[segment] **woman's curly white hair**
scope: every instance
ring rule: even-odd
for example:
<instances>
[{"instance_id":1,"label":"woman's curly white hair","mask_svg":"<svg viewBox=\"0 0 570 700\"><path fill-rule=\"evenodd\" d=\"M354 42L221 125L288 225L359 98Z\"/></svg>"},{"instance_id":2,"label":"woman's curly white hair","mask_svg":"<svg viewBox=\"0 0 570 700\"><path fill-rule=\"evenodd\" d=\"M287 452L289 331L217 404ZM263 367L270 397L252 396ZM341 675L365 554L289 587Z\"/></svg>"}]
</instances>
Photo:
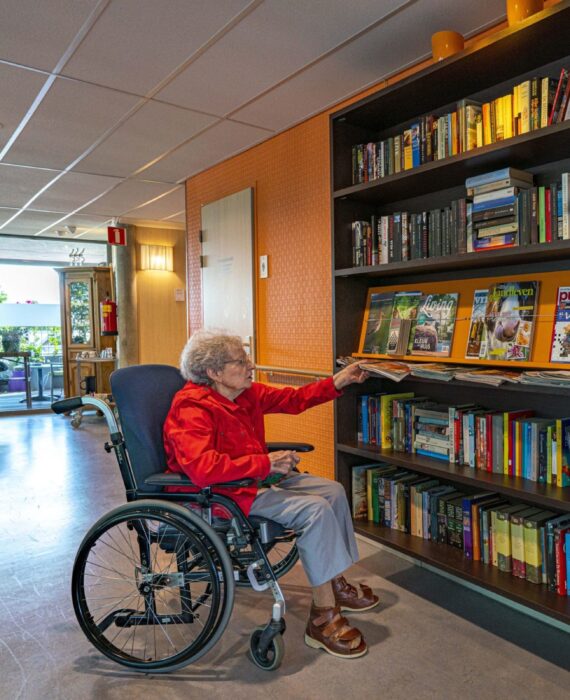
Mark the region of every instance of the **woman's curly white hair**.
<instances>
[{"instance_id":1,"label":"woman's curly white hair","mask_svg":"<svg viewBox=\"0 0 570 700\"><path fill-rule=\"evenodd\" d=\"M207 374L207 370L221 371L227 361L232 359L232 353L243 351L242 339L222 329L202 329L195 332L188 340L181 354L180 361L180 370L183 378L199 385L212 385L213 381Z\"/></svg>"}]
</instances>

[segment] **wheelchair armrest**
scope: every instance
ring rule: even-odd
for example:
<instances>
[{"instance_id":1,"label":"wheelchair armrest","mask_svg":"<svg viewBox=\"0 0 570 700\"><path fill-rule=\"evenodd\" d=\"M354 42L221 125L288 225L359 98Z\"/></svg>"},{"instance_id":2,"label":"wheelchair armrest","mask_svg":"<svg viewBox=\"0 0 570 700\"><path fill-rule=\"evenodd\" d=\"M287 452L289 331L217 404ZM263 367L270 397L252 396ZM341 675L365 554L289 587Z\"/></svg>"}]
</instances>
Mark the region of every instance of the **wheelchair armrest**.
<instances>
[{"instance_id":1,"label":"wheelchair armrest","mask_svg":"<svg viewBox=\"0 0 570 700\"><path fill-rule=\"evenodd\" d=\"M266 444L269 452L284 450L293 450L299 452L308 452L314 450L314 446L308 443L284 442L271 442Z\"/></svg>"},{"instance_id":2,"label":"wheelchair armrest","mask_svg":"<svg viewBox=\"0 0 570 700\"><path fill-rule=\"evenodd\" d=\"M179 473L158 473L150 476L145 479L145 485L164 487L165 486L193 486L198 488L185 474ZM253 479L248 478L240 480L228 482L212 484L213 487L236 488L248 486L254 483Z\"/></svg>"}]
</instances>

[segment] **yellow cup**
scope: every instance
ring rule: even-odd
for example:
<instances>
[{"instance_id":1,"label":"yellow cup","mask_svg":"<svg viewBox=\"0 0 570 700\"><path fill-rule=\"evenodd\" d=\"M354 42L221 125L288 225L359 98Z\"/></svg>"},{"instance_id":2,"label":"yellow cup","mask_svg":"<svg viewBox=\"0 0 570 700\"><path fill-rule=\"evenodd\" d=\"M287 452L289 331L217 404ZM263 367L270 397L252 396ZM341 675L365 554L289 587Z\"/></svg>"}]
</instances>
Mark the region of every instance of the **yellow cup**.
<instances>
[{"instance_id":1,"label":"yellow cup","mask_svg":"<svg viewBox=\"0 0 570 700\"><path fill-rule=\"evenodd\" d=\"M509 26L511 26L544 9L544 0L506 0L507 18Z\"/></svg>"},{"instance_id":2,"label":"yellow cup","mask_svg":"<svg viewBox=\"0 0 570 700\"><path fill-rule=\"evenodd\" d=\"M432 48L432 53L434 62L442 60L464 49L464 38L460 33L450 30L444 30L434 33L431 38Z\"/></svg>"}]
</instances>

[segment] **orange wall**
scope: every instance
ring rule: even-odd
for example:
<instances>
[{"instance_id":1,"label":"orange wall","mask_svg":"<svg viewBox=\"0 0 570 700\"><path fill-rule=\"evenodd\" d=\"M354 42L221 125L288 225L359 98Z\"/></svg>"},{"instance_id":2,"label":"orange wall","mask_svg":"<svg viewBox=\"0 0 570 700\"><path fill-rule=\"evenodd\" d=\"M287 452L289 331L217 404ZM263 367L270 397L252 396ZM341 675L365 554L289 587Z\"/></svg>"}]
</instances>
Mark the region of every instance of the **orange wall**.
<instances>
[{"instance_id":1,"label":"orange wall","mask_svg":"<svg viewBox=\"0 0 570 700\"><path fill-rule=\"evenodd\" d=\"M255 189L255 256L269 255L269 279L257 280L257 311L258 363L266 365L328 371L333 367L332 342L330 181L328 120L330 113L423 68L431 62L426 61L283 133L188 180L187 185L189 328L191 332L201 326L201 305L199 255L200 206L248 187ZM268 417L268 439L293 439L315 443L316 451L302 461L315 474L334 477L333 431L333 407L328 404L296 417ZM502 24L469 41L467 45L506 26Z\"/></svg>"}]
</instances>

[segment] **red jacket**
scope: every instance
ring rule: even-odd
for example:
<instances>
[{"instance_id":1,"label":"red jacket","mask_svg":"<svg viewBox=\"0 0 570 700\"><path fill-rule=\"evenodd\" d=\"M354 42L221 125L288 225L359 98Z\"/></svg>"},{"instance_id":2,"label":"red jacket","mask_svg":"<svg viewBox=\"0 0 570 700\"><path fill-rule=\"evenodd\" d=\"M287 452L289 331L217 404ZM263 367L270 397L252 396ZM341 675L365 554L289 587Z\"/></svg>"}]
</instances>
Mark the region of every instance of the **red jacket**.
<instances>
[{"instance_id":1,"label":"red jacket","mask_svg":"<svg viewBox=\"0 0 570 700\"><path fill-rule=\"evenodd\" d=\"M245 478L264 479L269 474L270 466L265 440L264 415L268 413L298 414L309 408L329 401L340 395L330 378L309 384L297 389L291 388L279 389L255 382L232 402L211 388L188 382L175 396L164 426L164 442L169 472L183 472L199 487ZM248 487L233 489L215 489L235 500L247 516L257 492L257 484ZM189 487L168 489L182 491L194 491Z\"/></svg>"}]
</instances>

